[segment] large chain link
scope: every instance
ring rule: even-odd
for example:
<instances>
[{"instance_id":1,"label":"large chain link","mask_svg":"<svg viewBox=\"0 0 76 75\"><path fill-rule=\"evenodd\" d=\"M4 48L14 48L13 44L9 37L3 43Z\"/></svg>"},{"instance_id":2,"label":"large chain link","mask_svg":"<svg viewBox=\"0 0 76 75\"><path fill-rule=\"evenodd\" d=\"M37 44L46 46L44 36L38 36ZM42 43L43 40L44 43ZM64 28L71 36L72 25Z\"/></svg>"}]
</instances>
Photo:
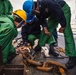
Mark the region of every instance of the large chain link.
<instances>
[{"instance_id":1,"label":"large chain link","mask_svg":"<svg viewBox=\"0 0 76 75\"><path fill-rule=\"evenodd\" d=\"M61 75L70 75L69 71L68 70L65 65L61 64L56 61L51 61L53 60L49 61L44 61L46 62L39 61L35 61L33 55L32 57L30 53L24 53L26 54L22 54L23 58L23 60L24 64L28 64L36 66L37 69L43 71L49 72L53 71L55 73L59 73Z\"/></svg>"},{"instance_id":2,"label":"large chain link","mask_svg":"<svg viewBox=\"0 0 76 75\"><path fill-rule=\"evenodd\" d=\"M68 69L65 67L66 66L57 62L57 61L52 61L51 59L50 61L45 61L44 63L43 61L35 61L34 59L35 59L35 57L31 55L31 52L32 52L31 46L26 47L21 45L21 43L20 43L19 47L17 49L22 54L22 57L23 57L23 63L28 65L33 65L36 66L37 69L42 71L51 72L52 71L53 73L59 73L60 75L70 75L70 73L69 72ZM56 49L56 50L59 50L59 49ZM62 50L60 49L60 50ZM29 51L29 50L31 50ZM23 43L22 43L23 44ZM63 50L64 51L64 50ZM60 51L59 52L60 52Z\"/></svg>"}]
</instances>

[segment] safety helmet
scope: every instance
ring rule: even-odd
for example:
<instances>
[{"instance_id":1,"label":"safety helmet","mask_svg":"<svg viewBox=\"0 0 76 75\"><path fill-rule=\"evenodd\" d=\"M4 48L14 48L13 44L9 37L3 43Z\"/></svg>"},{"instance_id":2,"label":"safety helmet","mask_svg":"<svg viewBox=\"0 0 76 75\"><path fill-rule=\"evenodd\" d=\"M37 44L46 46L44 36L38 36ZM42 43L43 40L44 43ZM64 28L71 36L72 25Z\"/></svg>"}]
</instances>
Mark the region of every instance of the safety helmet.
<instances>
[{"instance_id":1,"label":"safety helmet","mask_svg":"<svg viewBox=\"0 0 76 75\"><path fill-rule=\"evenodd\" d=\"M31 14L27 13L27 17L26 22L28 23L33 21L35 17L34 15L29 15Z\"/></svg>"},{"instance_id":2,"label":"safety helmet","mask_svg":"<svg viewBox=\"0 0 76 75\"><path fill-rule=\"evenodd\" d=\"M26 21L27 17L26 12L23 10L20 9L13 12L13 14L15 14L19 16L21 18L22 18L23 21Z\"/></svg>"},{"instance_id":3,"label":"safety helmet","mask_svg":"<svg viewBox=\"0 0 76 75\"><path fill-rule=\"evenodd\" d=\"M26 0L23 4L23 10L30 14L32 13L33 4L33 0Z\"/></svg>"}]
</instances>

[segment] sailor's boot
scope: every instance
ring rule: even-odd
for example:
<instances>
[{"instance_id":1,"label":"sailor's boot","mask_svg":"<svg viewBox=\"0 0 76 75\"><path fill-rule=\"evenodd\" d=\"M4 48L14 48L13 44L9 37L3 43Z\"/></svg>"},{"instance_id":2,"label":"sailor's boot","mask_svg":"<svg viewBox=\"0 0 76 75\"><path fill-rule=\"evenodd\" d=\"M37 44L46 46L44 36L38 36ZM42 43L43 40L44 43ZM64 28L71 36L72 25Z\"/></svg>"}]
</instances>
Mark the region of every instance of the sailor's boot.
<instances>
[{"instance_id":1,"label":"sailor's boot","mask_svg":"<svg viewBox=\"0 0 76 75\"><path fill-rule=\"evenodd\" d=\"M64 65L69 69L71 69L75 67L76 65L76 57L69 57L69 59L67 63Z\"/></svg>"},{"instance_id":2,"label":"sailor's boot","mask_svg":"<svg viewBox=\"0 0 76 75\"><path fill-rule=\"evenodd\" d=\"M39 51L41 51L41 47L38 45L33 49L32 56L33 56Z\"/></svg>"},{"instance_id":3,"label":"sailor's boot","mask_svg":"<svg viewBox=\"0 0 76 75\"><path fill-rule=\"evenodd\" d=\"M57 52L56 53L54 48L53 45L50 45L50 47L49 54L54 56L56 57L60 56L59 55Z\"/></svg>"}]
</instances>

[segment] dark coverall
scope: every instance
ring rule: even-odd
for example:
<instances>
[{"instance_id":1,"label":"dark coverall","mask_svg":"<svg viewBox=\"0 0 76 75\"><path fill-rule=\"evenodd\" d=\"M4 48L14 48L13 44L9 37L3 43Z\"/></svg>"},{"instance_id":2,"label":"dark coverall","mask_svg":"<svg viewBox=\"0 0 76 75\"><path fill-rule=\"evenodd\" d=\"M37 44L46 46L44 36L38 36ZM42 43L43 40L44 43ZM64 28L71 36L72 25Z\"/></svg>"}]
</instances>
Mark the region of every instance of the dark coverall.
<instances>
[{"instance_id":1,"label":"dark coverall","mask_svg":"<svg viewBox=\"0 0 76 75\"><path fill-rule=\"evenodd\" d=\"M26 25L22 26L22 31L21 32L23 41L26 43L30 43L33 47L34 43L35 38L36 39L40 39L40 35L41 31L40 23L38 19L38 18L35 17L31 24L27 23Z\"/></svg>"},{"instance_id":2,"label":"dark coverall","mask_svg":"<svg viewBox=\"0 0 76 75\"><path fill-rule=\"evenodd\" d=\"M41 14L43 18L44 19L48 18L47 25L47 27L50 33L50 37L44 34L46 33L42 32L41 39L39 40L39 44L40 46L44 46L46 42L47 43L49 44L49 45L55 42L55 40L53 38L52 33L54 29L58 26L58 23L60 23L61 27L65 28L64 32L65 46L66 55L69 56L76 56L75 41L74 43L73 33L72 32L70 23L71 19L71 13L70 8L67 3L66 3L62 0L38 0L39 9Z\"/></svg>"}]
</instances>

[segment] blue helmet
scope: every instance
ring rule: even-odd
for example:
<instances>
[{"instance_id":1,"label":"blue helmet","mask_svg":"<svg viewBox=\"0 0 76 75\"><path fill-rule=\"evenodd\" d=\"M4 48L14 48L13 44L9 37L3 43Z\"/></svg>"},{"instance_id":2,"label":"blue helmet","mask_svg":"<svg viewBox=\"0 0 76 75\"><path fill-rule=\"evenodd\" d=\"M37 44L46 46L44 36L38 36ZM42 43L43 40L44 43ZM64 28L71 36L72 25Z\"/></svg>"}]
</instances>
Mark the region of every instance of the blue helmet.
<instances>
[{"instance_id":1,"label":"blue helmet","mask_svg":"<svg viewBox=\"0 0 76 75\"><path fill-rule=\"evenodd\" d=\"M26 0L23 4L23 10L30 14L32 13L33 3L34 3L33 0Z\"/></svg>"},{"instance_id":2,"label":"blue helmet","mask_svg":"<svg viewBox=\"0 0 76 75\"><path fill-rule=\"evenodd\" d=\"M26 12L27 16L26 22L28 23L33 21L35 17L34 15L29 15L31 14L27 13Z\"/></svg>"}]
</instances>

